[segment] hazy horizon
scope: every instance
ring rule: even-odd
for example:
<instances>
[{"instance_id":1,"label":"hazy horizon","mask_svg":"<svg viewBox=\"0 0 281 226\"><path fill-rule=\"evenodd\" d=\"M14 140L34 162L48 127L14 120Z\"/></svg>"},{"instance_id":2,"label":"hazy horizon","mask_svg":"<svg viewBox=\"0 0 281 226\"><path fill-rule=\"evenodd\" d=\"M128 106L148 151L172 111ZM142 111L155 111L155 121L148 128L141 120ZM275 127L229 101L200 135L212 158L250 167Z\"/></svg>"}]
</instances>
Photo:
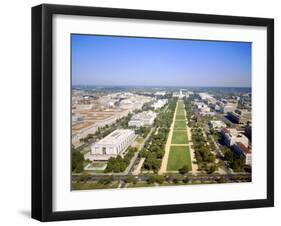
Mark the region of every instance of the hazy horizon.
<instances>
[{"instance_id":1,"label":"hazy horizon","mask_svg":"<svg viewBox=\"0 0 281 226\"><path fill-rule=\"evenodd\" d=\"M166 39L122 37L110 36L82 35L72 35L72 85L77 86L112 86L165 87L210 87L251 88L251 43L214 41Z\"/></svg>"}]
</instances>

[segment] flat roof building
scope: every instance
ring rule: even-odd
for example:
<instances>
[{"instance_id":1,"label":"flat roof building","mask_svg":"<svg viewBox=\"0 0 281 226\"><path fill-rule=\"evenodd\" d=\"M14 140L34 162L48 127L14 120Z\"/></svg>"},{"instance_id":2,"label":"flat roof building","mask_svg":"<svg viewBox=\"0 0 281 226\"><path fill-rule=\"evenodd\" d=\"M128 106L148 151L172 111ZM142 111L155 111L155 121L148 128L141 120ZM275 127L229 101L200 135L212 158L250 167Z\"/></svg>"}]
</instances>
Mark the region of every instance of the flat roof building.
<instances>
[{"instance_id":1,"label":"flat roof building","mask_svg":"<svg viewBox=\"0 0 281 226\"><path fill-rule=\"evenodd\" d=\"M153 124L154 120L155 119L157 114L155 112L149 111L145 111L140 113L139 113L132 116L131 120L128 122L128 126L142 127L143 126L151 126Z\"/></svg>"},{"instance_id":2,"label":"flat roof building","mask_svg":"<svg viewBox=\"0 0 281 226\"><path fill-rule=\"evenodd\" d=\"M209 103L215 104L216 103L216 99L214 97L207 93L199 93L200 98L203 100L207 101Z\"/></svg>"},{"instance_id":3,"label":"flat roof building","mask_svg":"<svg viewBox=\"0 0 281 226\"><path fill-rule=\"evenodd\" d=\"M200 114L203 115L214 115L214 112L211 112L211 110L209 106L202 102L195 101L194 104L199 111Z\"/></svg>"},{"instance_id":4,"label":"flat roof building","mask_svg":"<svg viewBox=\"0 0 281 226\"><path fill-rule=\"evenodd\" d=\"M227 128L223 128L221 131L221 133L223 137L224 141L227 146L231 147L239 142L248 147L249 143L249 141L247 137L241 133L236 130L237 129Z\"/></svg>"},{"instance_id":5,"label":"flat roof building","mask_svg":"<svg viewBox=\"0 0 281 226\"><path fill-rule=\"evenodd\" d=\"M247 110L242 110L238 109L232 112L228 112L228 117L234 122L238 124L245 124L250 121L251 121L251 112Z\"/></svg>"},{"instance_id":6,"label":"flat roof building","mask_svg":"<svg viewBox=\"0 0 281 226\"><path fill-rule=\"evenodd\" d=\"M228 101L224 100L221 102L219 102L220 108L220 112L223 113L231 112L235 111L238 105L237 101Z\"/></svg>"},{"instance_id":7,"label":"flat roof building","mask_svg":"<svg viewBox=\"0 0 281 226\"><path fill-rule=\"evenodd\" d=\"M248 165L252 165L252 152L250 148L246 147L243 143L239 142L236 142L238 143L234 145L234 150L237 154L242 155L245 157L245 164Z\"/></svg>"},{"instance_id":8,"label":"flat roof building","mask_svg":"<svg viewBox=\"0 0 281 226\"><path fill-rule=\"evenodd\" d=\"M126 152L127 148L132 144L136 137L134 131L129 129L119 129L114 131L99 141L95 143L92 144L91 149L91 154L89 157L90 160L96 160L105 161L109 159L111 157L117 157L117 155L119 155L123 156Z\"/></svg>"},{"instance_id":9,"label":"flat roof building","mask_svg":"<svg viewBox=\"0 0 281 226\"><path fill-rule=\"evenodd\" d=\"M204 108L208 107L207 106L205 103L197 101L195 101L194 104L198 109Z\"/></svg>"},{"instance_id":10,"label":"flat roof building","mask_svg":"<svg viewBox=\"0 0 281 226\"><path fill-rule=\"evenodd\" d=\"M166 99L159 99L158 101L152 104L152 106L155 110L158 109L162 108L162 107L168 103L168 100Z\"/></svg>"},{"instance_id":11,"label":"flat roof building","mask_svg":"<svg viewBox=\"0 0 281 226\"><path fill-rule=\"evenodd\" d=\"M226 127L226 125L223 121L219 120L211 120L209 123L209 124L211 128L211 129L218 130L219 130Z\"/></svg>"}]
</instances>

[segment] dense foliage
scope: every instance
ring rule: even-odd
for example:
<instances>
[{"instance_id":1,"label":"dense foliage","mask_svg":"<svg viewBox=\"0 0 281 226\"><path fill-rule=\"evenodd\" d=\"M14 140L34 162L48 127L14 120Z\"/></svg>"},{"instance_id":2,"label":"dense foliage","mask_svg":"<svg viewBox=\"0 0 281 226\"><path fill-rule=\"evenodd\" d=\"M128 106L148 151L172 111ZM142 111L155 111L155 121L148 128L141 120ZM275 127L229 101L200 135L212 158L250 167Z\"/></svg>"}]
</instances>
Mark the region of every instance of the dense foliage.
<instances>
[{"instance_id":1,"label":"dense foliage","mask_svg":"<svg viewBox=\"0 0 281 226\"><path fill-rule=\"evenodd\" d=\"M231 168L236 172L242 172L244 171L245 163L245 157L242 155L237 154L235 151L230 149L231 148L225 147L222 150L223 154L224 152L225 159L229 164L230 168Z\"/></svg>"},{"instance_id":2,"label":"dense foliage","mask_svg":"<svg viewBox=\"0 0 281 226\"><path fill-rule=\"evenodd\" d=\"M201 128L196 127L192 129L192 135L193 147L195 151L195 155L199 169L205 171L210 174L214 172L217 168L216 164L215 163L216 158L214 154L210 151L213 151L215 147L214 148L214 144L211 141L208 143L205 138Z\"/></svg>"},{"instance_id":3,"label":"dense foliage","mask_svg":"<svg viewBox=\"0 0 281 226\"><path fill-rule=\"evenodd\" d=\"M117 173L125 171L134 155L134 153L138 150L135 148L129 147L127 152L125 156L123 157L122 158L119 154L116 158L114 157L112 157L108 160L107 165L107 166L104 172L107 173L112 172Z\"/></svg>"},{"instance_id":4,"label":"dense foliage","mask_svg":"<svg viewBox=\"0 0 281 226\"><path fill-rule=\"evenodd\" d=\"M189 172L189 166L188 165L184 165L183 167L179 169L179 173L181 174L185 174Z\"/></svg>"},{"instance_id":5,"label":"dense foliage","mask_svg":"<svg viewBox=\"0 0 281 226\"><path fill-rule=\"evenodd\" d=\"M84 165L83 166L84 162L84 158L83 154L78 151L74 150L72 150L72 172L77 173L81 173L83 171Z\"/></svg>"},{"instance_id":6,"label":"dense foliage","mask_svg":"<svg viewBox=\"0 0 281 226\"><path fill-rule=\"evenodd\" d=\"M136 134L144 138L147 136L150 131L151 128L147 127L140 127L135 129L135 134Z\"/></svg>"},{"instance_id":7,"label":"dense foliage","mask_svg":"<svg viewBox=\"0 0 281 226\"><path fill-rule=\"evenodd\" d=\"M161 184L165 181L165 177L161 175L151 175L147 178L147 182L148 184L152 184L156 183Z\"/></svg>"},{"instance_id":8,"label":"dense foliage","mask_svg":"<svg viewBox=\"0 0 281 226\"><path fill-rule=\"evenodd\" d=\"M176 105L176 100L174 99L170 99L167 106L159 112L158 116L155 121L156 131L156 132L152 134L145 144L143 149L140 151L139 156L146 159L145 160L143 166L144 170L154 171L156 174L160 168L163 156L164 156L165 150L165 146L167 138L169 132L169 128L172 122L175 109Z\"/></svg>"}]
</instances>

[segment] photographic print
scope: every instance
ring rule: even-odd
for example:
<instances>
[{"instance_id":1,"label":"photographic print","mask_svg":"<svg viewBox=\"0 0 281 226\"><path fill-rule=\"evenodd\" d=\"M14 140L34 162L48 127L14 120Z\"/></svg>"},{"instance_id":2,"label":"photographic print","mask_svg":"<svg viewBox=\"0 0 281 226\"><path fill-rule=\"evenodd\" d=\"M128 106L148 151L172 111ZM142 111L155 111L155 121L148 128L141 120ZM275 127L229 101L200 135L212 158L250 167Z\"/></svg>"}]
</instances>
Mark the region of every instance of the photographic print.
<instances>
[{"instance_id":1,"label":"photographic print","mask_svg":"<svg viewBox=\"0 0 281 226\"><path fill-rule=\"evenodd\" d=\"M50 221L129 216L267 207L274 207L274 18L265 18L125 9L42 4L32 8L32 218L42 221Z\"/></svg>"},{"instance_id":2,"label":"photographic print","mask_svg":"<svg viewBox=\"0 0 281 226\"><path fill-rule=\"evenodd\" d=\"M109 36L85 34L71 34L71 76L72 80L71 139L72 144L71 155L71 171L72 190L99 189L120 189L142 187L174 186L179 185L187 186L209 184L251 182L252 151L251 144L252 119L251 88L252 44L248 42L176 39L145 37Z\"/></svg>"}]
</instances>

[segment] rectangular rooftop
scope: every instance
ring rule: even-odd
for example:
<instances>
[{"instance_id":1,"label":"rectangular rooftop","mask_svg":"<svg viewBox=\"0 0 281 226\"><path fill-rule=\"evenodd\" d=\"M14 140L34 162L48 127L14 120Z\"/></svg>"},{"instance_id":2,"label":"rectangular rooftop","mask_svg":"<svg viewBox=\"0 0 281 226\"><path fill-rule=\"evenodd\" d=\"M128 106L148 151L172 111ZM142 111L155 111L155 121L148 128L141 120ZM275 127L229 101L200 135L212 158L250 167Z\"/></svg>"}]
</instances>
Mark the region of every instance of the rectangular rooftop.
<instances>
[{"instance_id":1,"label":"rectangular rooftop","mask_svg":"<svg viewBox=\"0 0 281 226\"><path fill-rule=\"evenodd\" d=\"M133 131L134 130L126 129L119 129L117 130L116 130L112 132L108 135L96 143L99 144L105 145L108 144L115 144L120 142L120 140L126 139L129 133L130 135Z\"/></svg>"}]
</instances>

